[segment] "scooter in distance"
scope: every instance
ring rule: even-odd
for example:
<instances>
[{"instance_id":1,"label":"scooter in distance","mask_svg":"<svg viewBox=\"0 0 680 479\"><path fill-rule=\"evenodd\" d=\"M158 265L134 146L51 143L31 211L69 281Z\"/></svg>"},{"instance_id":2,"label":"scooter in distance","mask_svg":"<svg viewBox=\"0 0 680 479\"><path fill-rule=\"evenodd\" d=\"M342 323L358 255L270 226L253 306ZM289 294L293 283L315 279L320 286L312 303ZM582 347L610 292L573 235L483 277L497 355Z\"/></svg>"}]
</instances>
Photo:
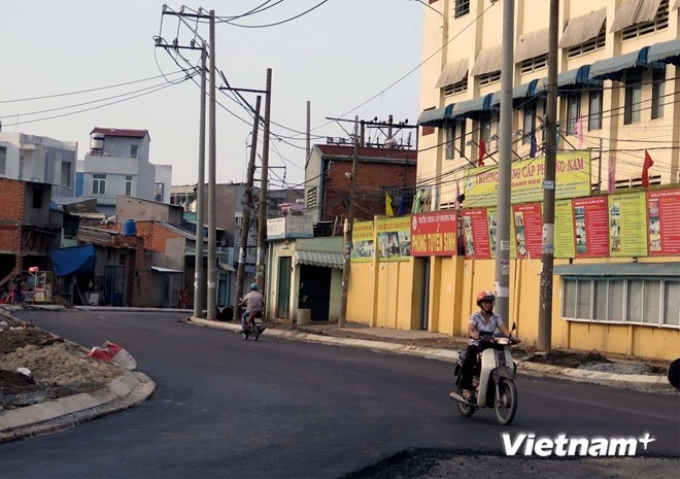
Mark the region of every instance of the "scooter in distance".
<instances>
[{"instance_id":1,"label":"scooter in distance","mask_svg":"<svg viewBox=\"0 0 680 479\"><path fill-rule=\"evenodd\" d=\"M243 339L248 340L251 335L255 341L258 341L259 337L265 329L264 325L263 327L262 315L263 317L262 310L253 310L249 315L246 321L245 328L242 332Z\"/></svg>"},{"instance_id":2,"label":"scooter in distance","mask_svg":"<svg viewBox=\"0 0 680 479\"><path fill-rule=\"evenodd\" d=\"M462 395L462 390L460 386L462 369L465 356L465 351L460 353L454 372L455 380L455 391L450 393L450 398L456 401L460 414L465 417L470 417L478 410L484 408L494 408L497 422L502 425L509 425L516 415L518 397L515 382L516 365L509 350L509 345L518 344L521 340L503 335L489 334L482 333L479 340L481 352L479 354L478 363L473 382L474 395L471 401L467 401ZM516 328L514 324L511 333Z\"/></svg>"}]
</instances>

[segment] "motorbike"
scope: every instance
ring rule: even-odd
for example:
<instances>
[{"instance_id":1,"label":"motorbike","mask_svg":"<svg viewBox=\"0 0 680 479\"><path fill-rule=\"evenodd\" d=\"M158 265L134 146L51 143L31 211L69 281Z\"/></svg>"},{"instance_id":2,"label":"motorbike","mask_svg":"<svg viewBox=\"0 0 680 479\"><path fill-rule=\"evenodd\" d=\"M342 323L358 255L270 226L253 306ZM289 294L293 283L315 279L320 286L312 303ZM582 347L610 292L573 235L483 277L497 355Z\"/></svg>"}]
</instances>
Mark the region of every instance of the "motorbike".
<instances>
[{"instance_id":1,"label":"motorbike","mask_svg":"<svg viewBox=\"0 0 680 479\"><path fill-rule=\"evenodd\" d=\"M460 385L462 374L462 367L465 357L465 351L460 352L454 372L456 390L450 393L450 398L456 402L460 414L465 417L470 417L478 410L484 408L494 408L497 422L502 425L509 425L513 420L516 413L518 397L515 383L516 365L509 350L510 345L517 344L522 341L515 338L498 334L487 334L481 333L479 341L480 345L480 350L477 367L473 377L473 398L469 401L463 397ZM511 333L515 328L514 324Z\"/></svg>"},{"instance_id":2,"label":"motorbike","mask_svg":"<svg viewBox=\"0 0 680 479\"><path fill-rule=\"evenodd\" d=\"M253 310L249 315L246 321L245 327L242 334L244 340L248 340L251 335L255 341L258 341L259 337L265 329L264 325L263 327L262 315L263 317L262 310Z\"/></svg>"}]
</instances>

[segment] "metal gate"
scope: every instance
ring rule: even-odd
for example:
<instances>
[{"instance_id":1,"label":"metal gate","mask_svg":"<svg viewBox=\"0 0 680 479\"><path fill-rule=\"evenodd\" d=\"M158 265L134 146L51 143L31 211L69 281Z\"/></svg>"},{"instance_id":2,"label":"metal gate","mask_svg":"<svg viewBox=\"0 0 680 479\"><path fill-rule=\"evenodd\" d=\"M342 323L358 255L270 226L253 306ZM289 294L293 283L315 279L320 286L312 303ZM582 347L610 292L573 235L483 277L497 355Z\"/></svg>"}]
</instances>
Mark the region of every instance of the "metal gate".
<instances>
[{"instance_id":1,"label":"metal gate","mask_svg":"<svg viewBox=\"0 0 680 479\"><path fill-rule=\"evenodd\" d=\"M291 266L292 258L288 256L289 257L279 257L278 274L278 280L276 308L276 318L289 319L290 294L291 286Z\"/></svg>"},{"instance_id":2,"label":"metal gate","mask_svg":"<svg viewBox=\"0 0 680 479\"><path fill-rule=\"evenodd\" d=\"M121 306L124 304L125 288L125 266L119 266L107 265L105 272L105 303L114 306Z\"/></svg>"}]
</instances>

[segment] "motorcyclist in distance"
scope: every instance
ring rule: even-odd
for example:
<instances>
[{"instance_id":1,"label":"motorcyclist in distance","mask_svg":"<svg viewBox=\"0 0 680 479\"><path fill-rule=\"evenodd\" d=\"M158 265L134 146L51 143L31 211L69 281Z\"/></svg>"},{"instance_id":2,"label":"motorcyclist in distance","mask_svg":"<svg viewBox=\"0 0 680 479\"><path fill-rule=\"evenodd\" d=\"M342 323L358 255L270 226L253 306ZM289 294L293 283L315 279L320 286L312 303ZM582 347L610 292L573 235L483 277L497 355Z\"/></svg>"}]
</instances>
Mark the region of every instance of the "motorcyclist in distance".
<instances>
[{"instance_id":1,"label":"motorcyclist in distance","mask_svg":"<svg viewBox=\"0 0 680 479\"><path fill-rule=\"evenodd\" d=\"M478 366L478 354L481 350L479 339L482 333L493 334L497 328L505 335L509 337L511 336L510 332L499 315L493 312L493 308L495 304L495 295L489 291L482 291L477 295L476 302L481 309L470 316L468 327L468 336L471 338L465 354L465 358L462 366L460 387L463 391L463 396L468 402L472 401L474 397L473 384L473 375Z\"/></svg>"},{"instance_id":2,"label":"motorcyclist in distance","mask_svg":"<svg viewBox=\"0 0 680 479\"><path fill-rule=\"evenodd\" d=\"M257 283L253 282L250 286L250 292L243 297L239 305L244 308L241 320L242 326L242 333L246 328L246 322L249 316L253 311L258 310L262 311L264 307L264 297L259 291L259 287Z\"/></svg>"}]
</instances>

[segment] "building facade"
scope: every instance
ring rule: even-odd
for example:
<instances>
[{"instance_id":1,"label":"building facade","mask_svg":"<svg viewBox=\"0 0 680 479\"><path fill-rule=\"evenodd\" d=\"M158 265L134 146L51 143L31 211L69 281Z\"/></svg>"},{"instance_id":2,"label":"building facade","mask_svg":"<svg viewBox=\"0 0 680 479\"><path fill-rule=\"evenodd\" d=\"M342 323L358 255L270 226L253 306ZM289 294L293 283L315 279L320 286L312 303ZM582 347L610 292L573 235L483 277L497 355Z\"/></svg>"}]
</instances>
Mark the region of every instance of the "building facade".
<instances>
[{"instance_id":1,"label":"building facade","mask_svg":"<svg viewBox=\"0 0 680 479\"><path fill-rule=\"evenodd\" d=\"M74 197L78 143L61 141L50 138L14 132L0 132L0 177L4 177L19 180L50 184L53 197Z\"/></svg>"},{"instance_id":2,"label":"building facade","mask_svg":"<svg viewBox=\"0 0 680 479\"><path fill-rule=\"evenodd\" d=\"M679 131L678 125L679 2L675 0L596 0L589 2L559 1L557 161L553 299L552 346L667 359L676 358L680 352L680 245L674 225L680 224ZM429 213L411 215L409 223L394 225L378 220L353 229L355 235L347 316L372 325L392 328L421 329L464 336L467 318L476 308L474 300L477 291L492 289L496 278L497 179L503 3L486 0L429 0L425 13L417 185L432 185ZM508 324L517 323L517 334L528 344L536 344L539 332L541 254L543 245L542 202L548 45L549 2L515 1L512 106L512 188L510 262L501 272L510 276ZM408 256L378 245L393 238L409 238L411 250ZM355 258L355 250L366 254Z\"/></svg>"},{"instance_id":3,"label":"building facade","mask_svg":"<svg viewBox=\"0 0 680 479\"><path fill-rule=\"evenodd\" d=\"M91 142L89 151L78 166L79 173L78 182L78 196L97 199L98 205L113 211L117 195L121 195L166 203L170 203L171 179L171 165L152 165L149 160L150 150L150 137L147 130L96 128L91 131Z\"/></svg>"}]
</instances>

